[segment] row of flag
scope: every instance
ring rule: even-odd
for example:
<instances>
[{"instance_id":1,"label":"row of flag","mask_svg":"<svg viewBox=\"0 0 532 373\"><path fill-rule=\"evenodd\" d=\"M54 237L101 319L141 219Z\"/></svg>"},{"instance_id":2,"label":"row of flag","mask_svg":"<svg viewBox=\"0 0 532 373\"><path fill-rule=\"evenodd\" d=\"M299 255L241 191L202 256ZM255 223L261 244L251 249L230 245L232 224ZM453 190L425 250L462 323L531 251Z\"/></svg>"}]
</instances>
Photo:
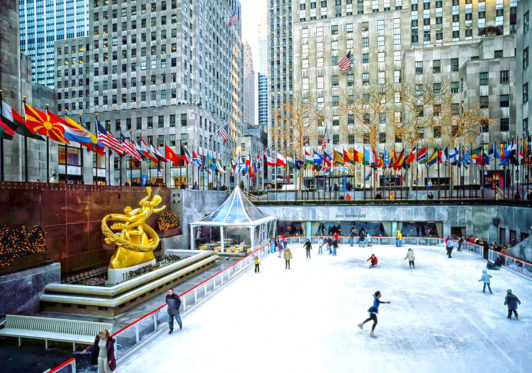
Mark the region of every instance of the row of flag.
<instances>
[{"instance_id":1,"label":"row of flag","mask_svg":"<svg viewBox=\"0 0 532 373\"><path fill-rule=\"evenodd\" d=\"M305 150L304 160L287 153L278 152L275 157L265 152L267 166L275 167L279 166L297 169L301 169L306 165L317 170L328 170L331 166L347 164L362 164L377 168L401 170L403 168L408 168L414 162L431 166L435 164L449 164L458 166L479 165L489 165L491 159L499 159L499 166L514 165L519 165L518 157L522 164L532 164L532 158L528 148L528 142L523 137L518 151L518 140L512 140L505 144L501 144L499 151L493 143L485 153L481 147L468 150L458 147L441 149L434 149L429 157L428 147L415 147L408 155L404 150L397 152L393 148L389 154L386 149L380 157L375 150L364 149L360 151L353 149L340 151L334 150L332 154L327 153L322 145L323 155L315 151L312 155Z\"/></svg>"}]
</instances>

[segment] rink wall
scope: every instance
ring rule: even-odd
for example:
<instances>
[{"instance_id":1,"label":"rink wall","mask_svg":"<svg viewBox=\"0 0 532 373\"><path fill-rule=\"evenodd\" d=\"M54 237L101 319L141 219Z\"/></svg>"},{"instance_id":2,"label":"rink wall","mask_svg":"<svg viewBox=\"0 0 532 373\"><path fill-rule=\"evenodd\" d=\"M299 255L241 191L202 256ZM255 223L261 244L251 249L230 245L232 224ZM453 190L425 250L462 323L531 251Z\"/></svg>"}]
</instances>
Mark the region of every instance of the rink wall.
<instances>
[{"instance_id":1,"label":"rink wall","mask_svg":"<svg viewBox=\"0 0 532 373\"><path fill-rule=\"evenodd\" d=\"M486 205L482 204L470 205L410 204L392 205L387 203L382 205L327 204L317 204L291 205L288 200L281 205L261 204L260 202L256 204L263 213L277 217L279 221L292 221L307 222L326 221L330 222L339 221L376 222L441 222L443 226L443 235L446 236L451 233L451 227L465 227L466 233L485 238L491 241L499 241L501 228L505 229L505 243L510 241L510 231L514 231L519 241L522 233L529 234L532 223L532 209L528 207L501 205Z\"/></svg>"}]
</instances>

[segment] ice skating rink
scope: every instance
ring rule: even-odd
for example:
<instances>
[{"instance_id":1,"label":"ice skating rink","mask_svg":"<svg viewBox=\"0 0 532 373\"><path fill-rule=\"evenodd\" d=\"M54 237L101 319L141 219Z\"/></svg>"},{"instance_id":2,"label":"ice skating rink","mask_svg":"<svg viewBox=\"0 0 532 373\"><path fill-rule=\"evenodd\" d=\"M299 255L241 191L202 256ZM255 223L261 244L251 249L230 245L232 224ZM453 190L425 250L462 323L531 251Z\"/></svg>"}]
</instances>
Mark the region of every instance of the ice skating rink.
<instances>
[{"instance_id":1,"label":"ice skating rink","mask_svg":"<svg viewBox=\"0 0 532 373\"><path fill-rule=\"evenodd\" d=\"M482 293L480 278L486 263L473 254L453 252L453 259L447 259L444 248L414 247L417 268L411 271L404 259L408 247L379 246L371 248L340 246L337 256L317 255L317 248L312 249L312 259L306 259L302 246L290 245L293 250L292 270L284 270L284 260L273 253L262 261L260 274L253 273L253 268L183 318L184 329L159 335L128 357L120 361L117 372L214 372L218 373L263 372L333 372L526 372L532 364L532 282L505 270L491 271L493 295ZM367 318L375 290L382 291L382 299L393 303L380 305L375 338L369 337L370 321L361 331L356 325ZM508 287L520 298L519 320L507 320L504 299ZM374 252L380 261L377 268L369 269L366 260Z\"/></svg>"}]
</instances>

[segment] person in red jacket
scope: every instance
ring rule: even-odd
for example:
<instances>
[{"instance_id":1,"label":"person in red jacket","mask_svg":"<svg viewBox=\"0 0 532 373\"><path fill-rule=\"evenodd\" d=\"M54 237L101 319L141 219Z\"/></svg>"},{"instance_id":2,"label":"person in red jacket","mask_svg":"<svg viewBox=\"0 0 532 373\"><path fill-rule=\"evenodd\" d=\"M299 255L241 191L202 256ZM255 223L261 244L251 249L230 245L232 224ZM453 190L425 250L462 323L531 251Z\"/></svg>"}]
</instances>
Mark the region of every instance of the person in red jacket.
<instances>
[{"instance_id":1,"label":"person in red jacket","mask_svg":"<svg viewBox=\"0 0 532 373\"><path fill-rule=\"evenodd\" d=\"M378 260L376 256L374 255L376 254L372 254L370 258L366 261L370 261L370 267L368 268L372 268L374 267L378 264Z\"/></svg>"},{"instance_id":2,"label":"person in red jacket","mask_svg":"<svg viewBox=\"0 0 532 373\"><path fill-rule=\"evenodd\" d=\"M336 230L334 233L334 239L336 242L337 244L339 239L338 233Z\"/></svg>"}]
</instances>

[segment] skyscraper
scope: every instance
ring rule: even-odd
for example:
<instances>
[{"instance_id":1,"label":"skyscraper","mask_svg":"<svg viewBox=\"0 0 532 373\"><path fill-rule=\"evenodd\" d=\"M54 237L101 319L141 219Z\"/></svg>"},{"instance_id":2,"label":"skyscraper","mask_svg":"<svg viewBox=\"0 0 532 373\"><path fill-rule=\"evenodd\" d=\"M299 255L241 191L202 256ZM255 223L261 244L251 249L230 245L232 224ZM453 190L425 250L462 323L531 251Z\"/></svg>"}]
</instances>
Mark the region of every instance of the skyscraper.
<instances>
[{"instance_id":1,"label":"skyscraper","mask_svg":"<svg viewBox=\"0 0 532 373\"><path fill-rule=\"evenodd\" d=\"M255 72L253 64L253 59L252 50L250 45L246 40L244 43L244 94L243 98L244 102L244 113L243 118L244 122L255 124Z\"/></svg>"},{"instance_id":2,"label":"skyscraper","mask_svg":"<svg viewBox=\"0 0 532 373\"><path fill-rule=\"evenodd\" d=\"M89 28L89 0L37 0L33 1L19 0L20 44L20 51L32 58L32 82L54 88L54 76L55 54L54 43L57 41L86 36Z\"/></svg>"},{"instance_id":3,"label":"skyscraper","mask_svg":"<svg viewBox=\"0 0 532 373\"><path fill-rule=\"evenodd\" d=\"M258 111L258 125L259 123L265 132L267 129L269 113L268 110L268 81L267 77L268 71L268 29L266 8L264 9L264 13L261 17L258 26L258 53L259 57L257 81L258 93L258 99L257 103Z\"/></svg>"}]
</instances>

